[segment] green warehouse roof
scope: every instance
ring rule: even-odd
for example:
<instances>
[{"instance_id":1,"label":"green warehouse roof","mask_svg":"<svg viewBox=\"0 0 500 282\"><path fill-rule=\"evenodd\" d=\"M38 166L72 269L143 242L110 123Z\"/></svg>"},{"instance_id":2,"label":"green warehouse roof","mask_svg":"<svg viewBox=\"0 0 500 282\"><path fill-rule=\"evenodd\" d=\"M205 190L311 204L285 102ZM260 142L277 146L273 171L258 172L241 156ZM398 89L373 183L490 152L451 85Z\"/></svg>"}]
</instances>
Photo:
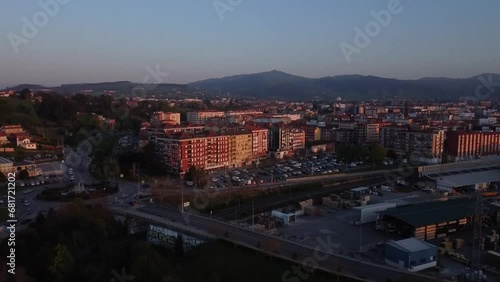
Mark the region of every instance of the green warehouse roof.
<instances>
[{"instance_id":1,"label":"green warehouse roof","mask_svg":"<svg viewBox=\"0 0 500 282\"><path fill-rule=\"evenodd\" d=\"M393 208L380 212L382 215L396 218L414 227L425 226L455 220L474 215L475 209L475 201L467 198L458 199L435 201L409 205ZM484 207L497 210L499 207L485 203Z\"/></svg>"}]
</instances>

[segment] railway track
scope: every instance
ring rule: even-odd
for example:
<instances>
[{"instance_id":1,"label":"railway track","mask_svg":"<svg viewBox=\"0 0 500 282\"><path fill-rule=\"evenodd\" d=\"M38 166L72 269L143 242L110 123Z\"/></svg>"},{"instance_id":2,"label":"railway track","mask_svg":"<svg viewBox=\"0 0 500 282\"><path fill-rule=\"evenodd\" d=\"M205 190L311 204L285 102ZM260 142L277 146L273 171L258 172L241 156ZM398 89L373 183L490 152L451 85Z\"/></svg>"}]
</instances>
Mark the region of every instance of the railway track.
<instances>
[{"instance_id":1,"label":"railway track","mask_svg":"<svg viewBox=\"0 0 500 282\"><path fill-rule=\"evenodd\" d=\"M281 207L292 202L297 202L312 198L324 196L331 194L333 192L339 192L361 186L368 186L383 183L385 177L379 176L377 177L371 177L370 179L353 182L342 184L324 187L313 190L294 192L290 195L288 191L287 187L283 187L283 194L262 198L257 198L253 204L252 201L248 201L239 205L219 210L213 212L212 216L215 217L225 219L233 219L239 215L237 214L251 214L253 209L255 214L271 210L271 209Z\"/></svg>"}]
</instances>

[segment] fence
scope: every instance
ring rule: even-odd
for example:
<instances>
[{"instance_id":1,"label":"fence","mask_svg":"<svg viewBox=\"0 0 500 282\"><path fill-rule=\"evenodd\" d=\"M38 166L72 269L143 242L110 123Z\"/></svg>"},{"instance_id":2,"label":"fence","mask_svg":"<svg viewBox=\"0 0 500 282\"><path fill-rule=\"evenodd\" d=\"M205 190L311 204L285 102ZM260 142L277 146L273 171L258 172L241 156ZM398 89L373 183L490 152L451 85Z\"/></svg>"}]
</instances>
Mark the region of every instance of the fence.
<instances>
[{"instance_id":1,"label":"fence","mask_svg":"<svg viewBox=\"0 0 500 282\"><path fill-rule=\"evenodd\" d=\"M420 176L427 174L435 173L439 173L453 170L462 169L467 169L491 165L500 165L500 158L498 159L489 159L477 160L462 162L443 164L438 165L420 166L418 169Z\"/></svg>"}]
</instances>

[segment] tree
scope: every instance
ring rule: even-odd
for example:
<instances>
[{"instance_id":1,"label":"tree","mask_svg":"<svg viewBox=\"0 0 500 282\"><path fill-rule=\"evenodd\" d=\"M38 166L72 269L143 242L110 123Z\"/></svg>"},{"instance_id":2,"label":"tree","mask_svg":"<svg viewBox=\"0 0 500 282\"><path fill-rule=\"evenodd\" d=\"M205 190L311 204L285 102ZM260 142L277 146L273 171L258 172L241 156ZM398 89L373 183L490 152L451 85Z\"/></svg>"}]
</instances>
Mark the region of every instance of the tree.
<instances>
[{"instance_id":1,"label":"tree","mask_svg":"<svg viewBox=\"0 0 500 282\"><path fill-rule=\"evenodd\" d=\"M387 152L387 150L382 146L378 144L372 144L368 146L369 152L369 157L372 162L377 165L381 164L384 160L386 156Z\"/></svg>"},{"instance_id":2,"label":"tree","mask_svg":"<svg viewBox=\"0 0 500 282\"><path fill-rule=\"evenodd\" d=\"M50 267L50 271L56 276L56 281L67 281L67 279L73 272L75 268L75 262L73 257L65 245L61 244L58 244L55 249L55 254L53 258L52 263Z\"/></svg>"},{"instance_id":3,"label":"tree","mask_svg":"<svg viewBox=\"0 0 500 282\"><path fill-rule=\"evenodd\" d=\"M204 169L195 167L196 166L191 166L188 171L185 175L185 180L194 182L195 185L201 187L205 186L208 182L208 175L205 171Z\"/></svg>"},{"instance_id":4,"label":"tree","mask_svg":"<svg viewBox=\"0 0 500 282\"><path fill-rule=\"evenodd\" d=\"M19 179L23 180L27 180L29 177L29 172L25 169L24 169L20 171L19 174Z\"/></svg>"},{"instance_id":5,"label":"tree","mask_svg":"<svg viewBox=\"0 0 500 282\"><path fill-rule=\"evenodd\" d=\"M42 226L45 221L45 217L42 212L39 212L35 220L36 224Z\"/></svg>"},{"instance_id":6,"label":"tree","mask_svg":"<svg viewBox=\"0 0 500 282\"><path fill-rule=\"evenodd\" d=\"M0 172L0 182L7 182L8 179L7 178L3 172Z\"/></svg>"},{"instance_id":7,"label":"tree","mask_svg":"<svg viewBox=\"0 0 500 282\"><path fill-rule=\"evenodd\" d=\"M19 97L24 100L25 100L31 97L31 91L29 89L26 88L22 89L19 93Z\"/></svg>"},{"instance_id":8,"label":"tree","mask_svg":"<svg viewBox=\"0 0 500 282\"><path fill-rule=\"evenodd\" d=\"M353 144L340 144L335 147L337 157L348 162L356 160L359 156L360 149L357 145Z\"/></svg>"},{"instance_id":9,"label":"tree","mask_svg":"<svg viewBox=\"0 0 500 282\"><path fill-rule=\"evenodd\" d=\"M221 282L221 278L220 274L215 271L212 271L211 275L210 282Z\"/></svg>"},{"instance_id":10,"label":"tree","mask_svg":"<svg viewBox=\"0 0 500 282\"><path fill-rule=\"evenodd\" d=\"M203 102L207 107L208 108L210 109L212 107L212 103L210 99L204 99Z\"/></svg>"},{"instance_id":11,"label":"tree","mask_svg":"<svg viewBox=\"0 0 500 282\"><path fill-rule=\"evenodd\" d=\"M386 157L394 160L397 159L397 153L394 151L396 150L390 149L387 152L386 156L388 156Z\"/></svg>"}]
</instances>

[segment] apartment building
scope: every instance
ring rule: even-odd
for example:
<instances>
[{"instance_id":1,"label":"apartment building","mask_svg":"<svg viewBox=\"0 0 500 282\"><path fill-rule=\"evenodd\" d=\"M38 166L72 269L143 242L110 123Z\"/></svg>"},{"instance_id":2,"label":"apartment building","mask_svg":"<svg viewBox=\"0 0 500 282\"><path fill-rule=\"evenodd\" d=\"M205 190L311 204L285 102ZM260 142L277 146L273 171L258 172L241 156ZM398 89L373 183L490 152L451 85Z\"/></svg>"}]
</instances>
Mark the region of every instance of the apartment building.
<instances>
[{"instance_id":1,"label":"apartment building","mask_svg":"<svg viewBox=\"0 0 500 282\"><path fill-rule=\"evenodd\" d=\"M38 146L36 142L31 142L31 138L29 134L25 132L21 125L8 125L0 127L0 144L4 145L9 142L13 143L17 146L29 150L36 150Z\"/></svg>"},{"instance_id":2,"label":"apartment building","mask_svg":"<svg viewBox=\"0 0 500 282\"><path fill-rule=\"evenodd\" d=\"M226 112L226 116L240 116L257 115L262 115L263 113L263 111L249 110L245 110L247 111L230 111Z\"/></svg>"},{"instance_id":3,"label":"apartment building","mask_svg":"<svg viewBox=\"0 0 500 282\"><path fill-rule=\"evenodd\" d=\"M376 123L361 123L357 125L356 129L356 133L357 143L360 144L375 143L379 142L380 125Z\"/></svg>"},{"instance_id":4,"label":"apartment building","mask_svg":"<svg viewBox=\"0 0 500 282\"><path fill-rule=\"evenodd\" d=\"M444 147L444 140L445 134L444 130L433 130L425 128L411 128L407 126L389 126L380 128L380 144L386 148L391 149L401 156L411 160L428 164L437 164L442 162Z\"/></svg>"},{"instance_id":5,"label":"apartment building","mask_svg":"<svg viewBox=\"0 0 500 282\"><path fill-rule=\"evenodd\" d=\"M169 172L183 176L187 172L191 166L202 167L206 167L208 158L207 153L207 140L203 137L189 136L183 133L165 137L157 138L156 149L157 155L166 166Z\"/></svg>"},{"instance_id":6,"label":"apartment building","mask_svg":"<svg viewBox=\"0 0 500 282\"><path fill-rule=\"evenodd\" d=\"M230 136L224 135L215 135L211 134L211 135L206 136L206 145L207 147L206 152L207 160L206 164L204 168L209 170L212 169L216 169L230 166L231 156L230 145L231 147L231 140Z\"/></svg>"},{"instance_id":7,"label":"apartment building","mask_svg":"<svg viewBox=\"0 0 500 282\"><path fill-rule=\"evenodd\" d=\"M163 112L159 111L160 112L154 112L151 116L150 122L152 127L158 127L162 126L166 124L175 125L179 125L181 121L181 117L180 113L167 112Z\"/></svg>"},{"instance_id":8,"label":"apartment building","mask_svg":"<svg viewBox=\"0 0 500 282\"><path fill-rule=\"evenodd\" d=\"M8 136L12 134L17 134L24 133L24 130L21 125L6 125L1 127L0 126L0 131L5 132L6 135Z\"/></svg>"},{"instance_id":9,"label":"apartment building","mask_svg":"<svg viewBox=\"0 0 500 282\"><path fill-rule=\"evenodd\" d=\"M284 124L288 124L293 120L288 116L281 116L265 115L261 115L263 116L252 117L251 121L255 123L274 124L282 123Z\"/></svg>"},{"instance_id":10,"label":"apartment building","mask_svg":"<svg viewBox=\"0 0 500 282\"><path fill-rule=\"evenodd\" d=\"M292 146L292 150L295 154L295 152L300 152L300 151L305 149L305 140L306 136L305 135L305 131L301 129L295 129L291 131Z\"/></svg>"},{"instance_id":11,"label":"apartment building","mask_svg":"<svg viewBox=\"0 0 500 282\"><path fill-rule=\"evenodd\" d=\"M272 156L276 158L282 158L286 156L292 156L296 150L300 150L305 148L305 134L304 130L292 127L287 125L279 124L271 127L269 131L269 150Z\"/></svg>"},{"instance_id":12,"label":"apartment building","mask_svg":"<svg viewBox=\"0 0 500 282\"><path fill-rule=\"evenodd\" d=\"M320 140L329 141L334 141L335 139L335 128L331 126L327 127L321 127L320 136Z\"/></svg>"},{"instance_id":13,"label":"apartment building","mask_svg":"<svg viewBox=\"0 0 500 282\"><path fill-rule=\"evenodd\" d=\"M180 132L157 138L155 147L157 155L171 173L183 176L188 171L191 166L194 166L208 170L229 167L240 167L252 163L252 133L248 131L227 132L229 133L213 133L191 134Z\"/></svg>"},{"instance_id":14,"label":"apartment building","mask_svg":"<svg viewBox=\"0 0 500 282\"><path fill-rule=\"evenodd\" d=\"M454 132L447 132L445 144L446 152L446 158L448 162L453 162L464 161L489 156L500 156L500 132L481 132L477 131L473 132L456 131Z\"/></svg>"},{"instance_id":15,"label":"apartment building","mask_svg":"<svg viewBox=\"0 0 500 282\"><path fill-rule=\"evenodd\" d=\"M319 127L313 126L304 126L303 129L305 133L305 141L308 142L318 141L321 140L321 130Z\"/></svg>"},{"instance_id":16,"label":"apartment building","mask_svg":"<svg viewBox=\"0 0 500 282\"><path fill-rule=\"evenodd\" d=\"M199 136L182 133L177 134L162 138L158 138L156 147L157 154L170 172L176 174L183 176L189 169L192 166L208 169L213 169L228 166L230 158L229 153L229 136L223 135L203 136Z\"/></svg>"},{"instance_id":17,"label":"apartment building","mask_svg":"<svg viewBox=\"0 0 500 282\"><path fill-rule=\"evenodd\" d=\"M187 121L188 123L197 124L206 124L208 119L216 117L222 117L226 114L222 111L198 111L194 112L188 112L187 115Z\"/></svg>"},{"instance_id":18,"label":"apartment building","mask_svg":"<svg viewBox=\"0 0 500 282\"><path fill-rule=\"evenodd\" d=\"M7 134L5 132L1 131L0 132L0 145L8 144L9 142L7 136Z\"/></svg>"},{"instance_id":19,"label":"apartment building","mask_svg":"<svg viewBox=\"0 0 500 282\"><path fill-rule=\"evenodd\" d=\"M268 129L248 125L244 128L252 133L252 156L254 160L261 159L266 157L268 153L268 146L269 148L268 138L269 132L268 134Z\"/></svg>"},{"instance_id":20,"label":"apartment building","mask_svg":"<svg viewBox=\"0 0 500 282\"><path fill-rule=\"evenodd\" d=\"M356 143L357 138L356 137L356 130L352 129L338 129L334 131L334 141L340 143L348 143L353 144L351 143Z\"/></svg>"},{"instance_id":21,"label":"apartment building","mask_svg":"<svg viewBox=\"0 0 500 282\"><path fill-rule=\"evenodd\" d=\"M229 167L240 167L246 165L252 164L252 132L233 132L229 134L230 138L230 144L229 148L230 150Z\"/></svg>"},{"instance_id":22,"label":"apartment building","mask_svg":"<svg viewBox=\"0 0 500 282\"><path fill-rule=\"evenodd\" d=\"M204 128L204 126L191 125L187 125L185 126L177 126L155 127L149 127L146 129L147 135L148 140L153 143L156 143L156 139L158 138L165 137L172 134L178 133L195 134L203 132Z\"/></svg>"}]
</instances>

